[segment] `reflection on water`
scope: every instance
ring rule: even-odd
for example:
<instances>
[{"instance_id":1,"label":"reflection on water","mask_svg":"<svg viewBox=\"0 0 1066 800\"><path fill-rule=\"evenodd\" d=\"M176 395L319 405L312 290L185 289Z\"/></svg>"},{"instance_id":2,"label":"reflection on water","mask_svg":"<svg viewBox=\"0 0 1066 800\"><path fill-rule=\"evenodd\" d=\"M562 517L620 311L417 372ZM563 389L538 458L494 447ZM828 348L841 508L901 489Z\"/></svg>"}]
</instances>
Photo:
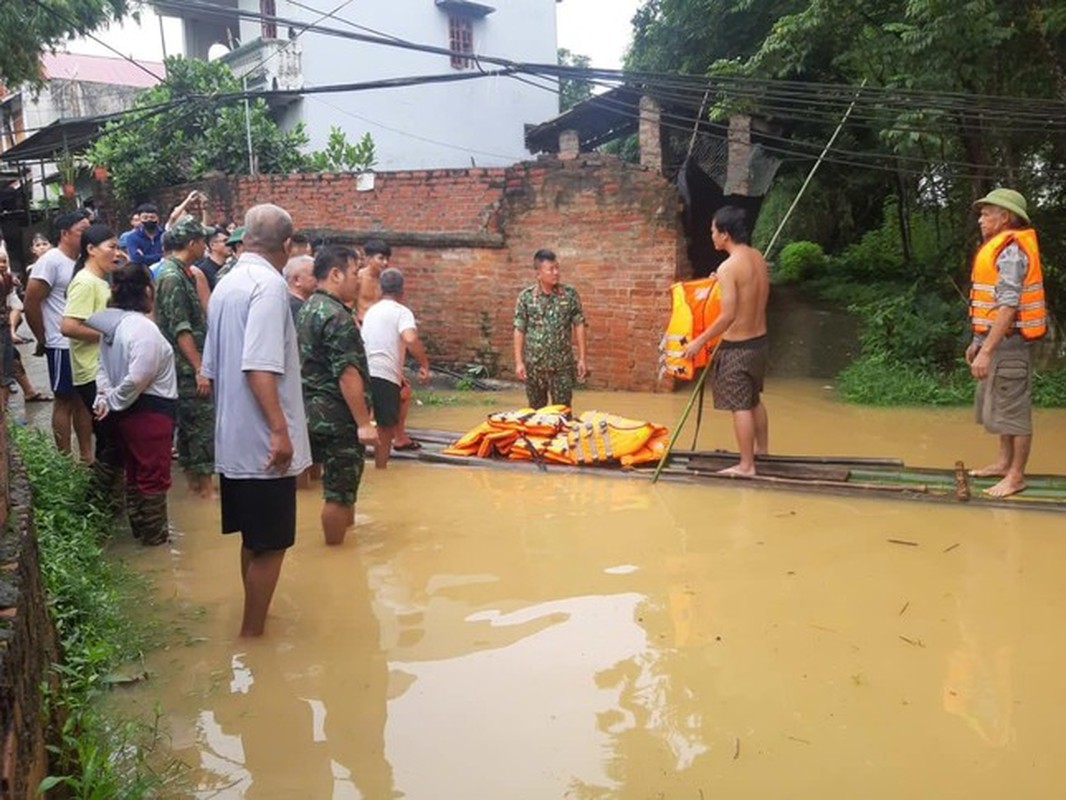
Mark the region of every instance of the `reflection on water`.
<instances>
[{"instance_id":1,"label":"reflection on water","mask_svg":"<svg viewBox=\"0 0 1066 800\"><path fill-rule=\"evenodd\" d=\"M127 694L131 703L163 705L176 755L192 767L193 796L200 798L471 798L952 797L1057 796L1061 618L1066 606L1059 568L1066 554L1058 516L671 484L632 479L395 463L384 473L369 470L359 504L359 529L343 548L327 550L320 540L317 495L301 493L298 542L286 561L265 640L236 640L240 614L237 541L218 535L218 510L174 494L173 521L184 533L169 553L124 549L184 609L173 622L183 643L152 657L153 680ZM779 385L769 396L775 451L901 456L919 464L982 460L994 445L970 424L968 411L881 411L837 406L817 383ZM682 396L578 395L587 405L672 423L686 399ZM1041 411L1033 467L1052 472L1066 442L1066 414ZM472 426L487 408L416 409L415 426L456 429ZM730 445L728 419L710 414L700 440L704 448Z\"/></svg>"}]
</instances>

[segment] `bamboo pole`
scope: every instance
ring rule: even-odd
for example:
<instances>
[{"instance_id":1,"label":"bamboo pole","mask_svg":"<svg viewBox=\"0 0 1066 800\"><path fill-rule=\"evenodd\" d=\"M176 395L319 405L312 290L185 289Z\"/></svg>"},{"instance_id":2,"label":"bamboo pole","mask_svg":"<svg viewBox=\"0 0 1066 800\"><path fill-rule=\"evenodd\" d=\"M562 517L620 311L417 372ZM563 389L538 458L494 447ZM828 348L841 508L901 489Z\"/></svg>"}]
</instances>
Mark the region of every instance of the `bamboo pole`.
<instances>
[{"instance_id":1,"label":"bamboo pole","mask_svg":"<svg viewBox=\"0 0 1066 800\"><path fill-rule=\"evenodd\" d=\"M674 446L698 396L706 381L709 371L722 340L720 338L714 347L699 379L695 384L694 389L683 412L668 441L667 446L657 466L652 478L652 483L656 483L670 456Z\"/></svg>"}]
</instances>

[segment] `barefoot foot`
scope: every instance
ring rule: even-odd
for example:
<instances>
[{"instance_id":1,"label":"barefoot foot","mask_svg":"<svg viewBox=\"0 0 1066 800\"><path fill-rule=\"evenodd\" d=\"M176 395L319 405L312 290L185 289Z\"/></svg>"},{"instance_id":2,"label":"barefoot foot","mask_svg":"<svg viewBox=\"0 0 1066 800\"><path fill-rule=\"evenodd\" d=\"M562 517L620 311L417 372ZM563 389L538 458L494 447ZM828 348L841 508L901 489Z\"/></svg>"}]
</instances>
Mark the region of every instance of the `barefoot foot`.
<instances>
[{"instance_id":1,"label":"barefoot foot","mask_svg":"<svg viewBox=\"0 0 1066 800\"><path fill-rule=\"evenodd\" d=\"M972 477L1001 477L1006 475L1009 465L1004 465L994 464L983 468L970 470L968 474Z\"/></svg>"},{"instance_id":2,"label":"barefoot foot","mask_svg":"<svg viewBox=\"0 0 1066 800\"><path fill-rule=\"evenodd\" d=\"M1018 477L1008 476L1003 479L991 487L984 490L984 493L990 497L1001 498L1007 497L1023 491L1027 486L1023 478Z\"/></svg>"},{"instance_id":3,"label":"barefoot foot","mask_svg":"<svg viewBox=\"0 0 1066 800\"><path fill-rule=\"evenodd\" d=\"M747 469L742 469L739 464L735 466L719 470L717 474L726 476L747 477L754 477L756 473L754 467Z\"/></svg>"}]
</instances>

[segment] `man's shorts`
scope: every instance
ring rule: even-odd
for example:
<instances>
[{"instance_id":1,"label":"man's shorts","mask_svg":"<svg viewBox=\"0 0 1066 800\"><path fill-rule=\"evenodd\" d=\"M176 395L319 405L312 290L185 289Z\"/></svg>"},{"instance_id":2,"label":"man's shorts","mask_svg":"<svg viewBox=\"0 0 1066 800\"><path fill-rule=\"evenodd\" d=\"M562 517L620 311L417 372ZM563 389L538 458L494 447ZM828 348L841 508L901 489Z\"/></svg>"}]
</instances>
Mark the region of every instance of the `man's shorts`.
<instances>
[{"instance_id":1,"label":"man's shorts","mask_svg":"<svg viewBox=\"0 0 1066 800\"><path fill-rule=\"evenodd\" d=\"M69 348L45 348L51 388L54 395L69 395L75 392L73 382Z\"/></svg>"},{"instance_id":2,"label":"man's shorts","mask_svg":"<svg viewBox=\"0 0 1066 800\"><path fill-rule=\"evenodd\" d=\"M353 425L339 431L334 435L315 433L309 435L313 462L323 466L322 480L323 496L327 502L339 503L347 507L354 507L364 468L366 449L358 440L357 432Z\"/></svg>"},{"instance_id":3,"label":"man's shorts","mask_svg":"<svg viewBox=\"0 0 1066 800\"><path fill-rule=\"evenodd\" d=\"M715 408L719 410L738 411L754 409L759 403L768 363L768 338L764 335L743 341L721 341L711 365L710 381Z\"/></svg>"},{"instance_id":4,"label":"man's shorts","mask_svg":"<svg viewBox=\"0 0 1066 800\"><path fill-rule=\"evenodd\" d=\"M979 381L975 397L975 415L977 423L983 425L988 432L999 435L1032 435L1031 370L1031 348L1020 335L1013 335L1003 339L992 355L988 377Z\"/></svg>"},{"instance_id":5,"label":"man's shorts","mask_svg":"<svg viewBox=\"0 0 1066 800\"><path fill-rule=\"evenodd\" d=\"M384 378L371 377L371 390L376 424L383 427L392 427L399 424L401 404L401 386Z\"/></svg>"},{"instance_id":6,"label":"man's shorts","mask_svg":"<svg viewBox=\"0 0 1066 800\"><path fill-rule=\"evenodd\" d=\"M244 547L257 553L287 549L294 544L296 524L296 477L283 477L264 479L230 479L222 475L220 481L222 534L241 532Z\"/></svg>"}]
</instances>

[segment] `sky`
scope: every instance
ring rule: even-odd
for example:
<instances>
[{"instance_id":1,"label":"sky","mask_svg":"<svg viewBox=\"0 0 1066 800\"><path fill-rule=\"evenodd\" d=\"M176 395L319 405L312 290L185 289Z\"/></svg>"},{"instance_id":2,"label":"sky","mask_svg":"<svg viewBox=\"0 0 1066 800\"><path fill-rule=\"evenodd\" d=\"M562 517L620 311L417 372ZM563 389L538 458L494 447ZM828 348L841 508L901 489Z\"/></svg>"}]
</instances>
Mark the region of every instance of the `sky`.
<instances>
[{"instance_id":1,"label":"sky","mask_svg":"<svg viewBox=\"0 0 1066 800\"><path fill-rule=\"evenodd\" d=\"M644 0L562 0L556 7L557 17L558 45L576 54L590 56L592 66L609 69L621 67L623 54L630 41L632 16ZM159 19L146 4L140 12L140 25L130 20L116 29L97 32L96 37L105 41L121 52L134 58L158 61L163 58ZM163 23L167 52L171 54L180 53L182 47L180 22L170 18L164 18ZM71 42L68 47L71 52L114 56L113 52L95 41L85 39Z\"/></svg>"},{"instance_id":2,"label":"sky","mask_svg":"<svg viewBox=\"0 0 1066 800\"><path fill-rule=\"evenodd\" d=\"M558 47L569 49L572 53L589 56L593 67L608 69L621 68L624 53L630 42L632 17L644 0L563 0L557 6Z\"/></svg>"}]
</instances>

